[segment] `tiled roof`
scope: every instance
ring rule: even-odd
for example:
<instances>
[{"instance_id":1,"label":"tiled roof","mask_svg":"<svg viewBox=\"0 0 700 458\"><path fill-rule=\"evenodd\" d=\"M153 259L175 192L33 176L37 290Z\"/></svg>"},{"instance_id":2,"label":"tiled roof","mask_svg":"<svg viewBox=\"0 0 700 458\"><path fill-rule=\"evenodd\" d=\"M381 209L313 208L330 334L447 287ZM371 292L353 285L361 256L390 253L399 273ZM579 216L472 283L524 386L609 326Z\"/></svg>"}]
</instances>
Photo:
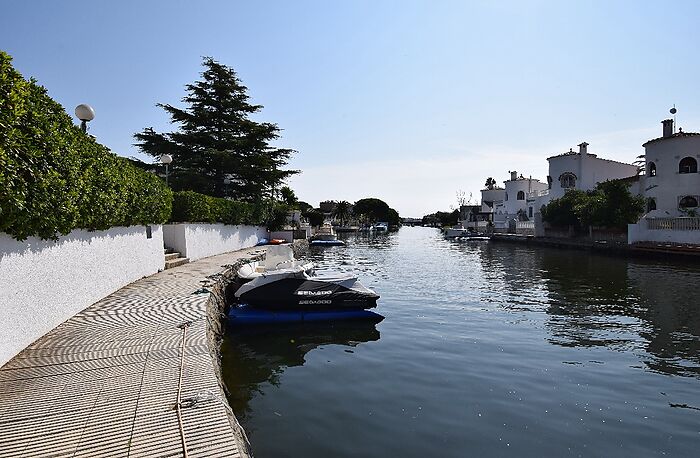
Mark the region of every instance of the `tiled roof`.
<instances>
[{"instance_id":1,"label":"tiled roof","mask_svg":"<svg viewBox=\"0 0 700 458\"><path fill-rule=\"evenodd\" d=\"M661 137L649 140L641 146L646 147L648 144L657 142L661 140L673 138L684 137L700 136L700 133L688 132L684 132L680 131L680 132L675 133L670 136L666 137Z\"/></svg>"}]
</instances>

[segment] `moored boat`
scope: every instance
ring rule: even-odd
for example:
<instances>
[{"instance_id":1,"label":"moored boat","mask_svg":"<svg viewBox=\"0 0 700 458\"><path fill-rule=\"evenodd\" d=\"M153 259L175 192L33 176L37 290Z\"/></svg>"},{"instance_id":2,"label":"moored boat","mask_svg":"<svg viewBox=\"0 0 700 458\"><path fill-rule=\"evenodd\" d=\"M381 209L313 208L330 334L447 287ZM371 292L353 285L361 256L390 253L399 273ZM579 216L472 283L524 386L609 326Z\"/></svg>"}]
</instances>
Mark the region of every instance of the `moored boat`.
<instances>
[{"instance_id":1,"label":"moored boat","mask_svg":"<svg viewBox=\"0 0 700 458\"><path fill-rule=\"evenodd\" d=\"M330 224L325 224L318 229L318 230L311 238L309 243L313 246L344 246L345 242L338 240L333 228Z\"/></svg>"},{"instance_id":2,"label":"moored boat","mask_svg":"<svg viewBox=\"0 0 700 458\"><path fill-rule=\"evenodd\" d=\"M268 275L274 272L280 272L284 273L293 272L305 272L312 273L314 266L313 262L295 260L291 246L287 245L268 246L265 259L262 261L253 261L245 264L238 269L237 274L240 279L246 281L251 280L262 275Z\"/></svg>"}]
</instances>

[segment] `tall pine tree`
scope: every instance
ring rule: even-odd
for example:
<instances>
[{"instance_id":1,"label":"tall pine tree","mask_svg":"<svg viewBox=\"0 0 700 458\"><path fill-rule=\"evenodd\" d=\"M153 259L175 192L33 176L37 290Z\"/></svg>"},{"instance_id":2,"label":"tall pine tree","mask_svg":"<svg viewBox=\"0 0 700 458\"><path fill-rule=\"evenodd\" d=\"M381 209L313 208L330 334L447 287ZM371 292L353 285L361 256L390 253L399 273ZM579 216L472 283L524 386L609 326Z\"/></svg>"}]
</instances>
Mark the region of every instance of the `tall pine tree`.
<instances>
[{"instance_id":1,"label":"tall pine tree","mask_svg":"<svg viewBox=\"0 0 700 458\"><path fill-rule=\"evenodd\" d=\"M154 157L169 153L173 158L170 175L170 182L173 190L191 190L214 196L227 195L239 200L252 201L271 196L286 178L299 172L292 170L282 170L295 150L272 147L269 143L280 137L280 129L276 124L254 122L249 116L258 112L264 107L250 104L247 88L242 84L234 70L206 56L203 60L204 70L201 81L186 85L187 94L182 100L188 107L181 109L168 104L157 104L170 114L171 123L179 125L179 130L168 133L157 133L151 126L134 135L137 141L136 146L145 153Z\"/></svg>"}]
</instances>

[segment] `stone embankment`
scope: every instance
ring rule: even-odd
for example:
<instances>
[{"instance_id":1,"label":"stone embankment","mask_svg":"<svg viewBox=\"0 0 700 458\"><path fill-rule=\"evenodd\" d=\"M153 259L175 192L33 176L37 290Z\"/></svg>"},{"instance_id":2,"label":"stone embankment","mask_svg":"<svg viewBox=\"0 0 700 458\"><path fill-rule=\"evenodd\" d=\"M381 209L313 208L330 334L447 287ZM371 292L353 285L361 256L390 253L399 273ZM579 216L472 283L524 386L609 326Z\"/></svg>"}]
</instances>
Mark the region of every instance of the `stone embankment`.
<instances>
[{"instance_id":1,"label":"stone embankment","mask_svg":"<svg viewBox=\"0 0 700 458\"><path fill-rule=\"evenodd\" d=\"M249 443L226 401L219 374L218 347L222 330L225 288L237 265L262 254L261 250L249 249L210 257L161 272L128 285L79 313L29 346L0 369L0 455L7 457L53 456L57 457L100 456L160 457L171 456L250 456Z\"/></svg>"},{"instance_id":2,"label":"stone embankment","mask_svg":"<svg viewBox=\"0 0 700 458\"><path fill-rule=\"evenodd\" d=\"M492 234L492 240L527 244L531 245L594 251L602 253L617 255L664 258L681 258L700 259L700 245L684 244L665 242L646 242L630 245L626 243L616 241L594 240L583 238L539 237L511 234Z\"/></svg>"}]
</instances>

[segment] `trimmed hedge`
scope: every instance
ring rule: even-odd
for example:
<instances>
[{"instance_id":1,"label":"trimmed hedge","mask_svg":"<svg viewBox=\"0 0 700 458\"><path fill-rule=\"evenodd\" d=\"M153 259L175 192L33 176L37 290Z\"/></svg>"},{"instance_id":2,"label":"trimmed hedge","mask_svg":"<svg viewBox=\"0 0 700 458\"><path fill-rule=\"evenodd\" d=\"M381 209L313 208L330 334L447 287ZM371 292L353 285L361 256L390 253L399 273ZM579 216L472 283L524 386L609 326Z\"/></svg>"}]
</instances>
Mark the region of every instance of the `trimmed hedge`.
<instances>
[{"instance_id":1,"label":"trimmed hedge","mask_svg":"<svg viewBox=\"0 0 700 458\"><path fill-rule=\"evenodd\" d=\"M33 235L45 239L56 239L58 234L67 234L75 228L102 230L114 226L123 226L165 223L171 215L172 193L161 179L132 165L128 160L117 156L80 130L61 106L47 95L47 91L33 80L27 81L12 67L10 56L0 50L0 230L21 241Z\"/></svg>"},{"instance_id":2,"label":"trimmed hedge","mask_svg":"<svg viewBox=\"0 0 700 458\"><path fill-rule=\"evenodd\" d=\"M288 207L278 202L262 201L254 203L247 203L209 196L192 191L180 191L174 193L172 216L170 222L211 223L221 223L233 225L246 224L244 225L266 226L271 230L279 229L285 224Z\"/></svg>"},{"instance_id":3,"label":"trimmed hedge","mask_svg":"<svg viewBox=\"0 0 700 458\"><path fill-rule=\"evenodd\" d=\"M256 205L248 203L218 198L191 191L180 191L173 194L173 208L171 222L187 222L220 223L235 225L242 224L263 225L265 219L263 214Z\"/></svg>"}]
</instances>

